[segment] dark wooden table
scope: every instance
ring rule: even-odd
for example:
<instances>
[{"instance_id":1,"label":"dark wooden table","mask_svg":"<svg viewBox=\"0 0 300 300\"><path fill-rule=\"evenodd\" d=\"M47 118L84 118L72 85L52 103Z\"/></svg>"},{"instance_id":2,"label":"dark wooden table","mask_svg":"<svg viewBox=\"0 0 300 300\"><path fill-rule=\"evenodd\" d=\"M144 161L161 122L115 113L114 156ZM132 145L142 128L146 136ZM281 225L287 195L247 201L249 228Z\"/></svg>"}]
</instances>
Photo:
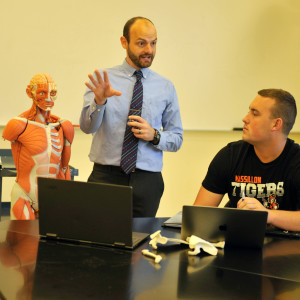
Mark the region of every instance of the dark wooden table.
<instances>
[{"instance_id":1,"label":"dark wooden table","mask_svg":"<svg viewBox=\"0 0 300 300\"><path fill-rule=\"evenodd\" d=\"M133 251L107 247L99 247L40 241L38 234L38 220L31 221L4 221L0 223L0 299L156 299L231 299L300 299L300 240L273 238L265 238L265 247L261 250L231 248L218 251L217 256L212 256L201 253L197 256L188 256L188 249L185 245L169 244L160 247L155 252L163 257L161 264L155 264L152 259L142 255L141 250L147 248L153 251L149 246L148 240ZM142 218L134 220L134 230L151 233L161 229L164 236L172 238L180 238L180 233L178 229L162 228L163 218Z\"/></svg>"}]
</instances>

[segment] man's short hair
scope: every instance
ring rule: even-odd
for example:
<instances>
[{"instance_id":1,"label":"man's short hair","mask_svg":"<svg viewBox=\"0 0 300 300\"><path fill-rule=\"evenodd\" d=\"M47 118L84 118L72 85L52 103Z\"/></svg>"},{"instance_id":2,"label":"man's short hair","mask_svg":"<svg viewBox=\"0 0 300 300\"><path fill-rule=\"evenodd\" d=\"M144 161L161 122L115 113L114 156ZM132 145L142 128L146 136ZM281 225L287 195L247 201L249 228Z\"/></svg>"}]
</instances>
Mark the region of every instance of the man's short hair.
<instances>
[{"instance_id":1,"label":"man's short hair","mask_svg":"<svg viewBox=\"0 0 300 300\"><path fill-rule=\"evenodd\" d=\"M275 104L272 109L271 114L273 118L281 118L283 122L282 131L287 136L291 130L295 122L297 111L296 103L294 97L288 92L284 90L280 89L264 89L259 91L258 90L258 94L263 97L267 97L271 98L275 100Z\"/></svg>"},{"instance_id":2,"label":"man's short hair","mask_svg":"<svg viewBox=\"0 0 300 300\"><path fill-rule=\"evenodd\" d=\"M129 44L130 41L130 29L133 24L138 20L144 20L148 21L154 25L152 21L144 17L138 16L139 17L134 17L129 20L128 20L124 26L123 31L123 35L126 39Z\"/></svg>"}]
</instances>

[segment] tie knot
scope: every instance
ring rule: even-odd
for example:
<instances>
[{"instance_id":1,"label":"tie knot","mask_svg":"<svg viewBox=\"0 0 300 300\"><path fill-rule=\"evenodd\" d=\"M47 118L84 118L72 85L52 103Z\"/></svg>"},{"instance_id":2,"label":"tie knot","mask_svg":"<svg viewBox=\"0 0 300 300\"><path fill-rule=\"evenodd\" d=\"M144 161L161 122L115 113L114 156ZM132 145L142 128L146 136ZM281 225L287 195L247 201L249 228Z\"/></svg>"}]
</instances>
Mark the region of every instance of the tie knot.
<instances>
[{"instance_id":1,"label":"tie knot","mask_svg":"<svg viewBox=\"0 0 300 300\"><path fill-rule=\"evenodd\" d=\"M136 75L137 81L140 81L143 76L143 75L142 71L138 70L139 71L135 71L134 73L135 77Z\"/></svg>"}]
</instances>

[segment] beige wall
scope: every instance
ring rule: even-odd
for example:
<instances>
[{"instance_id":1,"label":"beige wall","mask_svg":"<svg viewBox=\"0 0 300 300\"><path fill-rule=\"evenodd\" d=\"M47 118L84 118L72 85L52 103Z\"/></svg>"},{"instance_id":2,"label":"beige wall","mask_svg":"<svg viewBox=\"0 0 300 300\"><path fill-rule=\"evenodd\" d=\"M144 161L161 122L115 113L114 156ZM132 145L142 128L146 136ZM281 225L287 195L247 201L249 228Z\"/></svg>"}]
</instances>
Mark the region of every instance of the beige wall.
<instances>
[{"instance_id":1,"label":"beige wall","mask_svg":"<svg viewBox=\"0 0 300 300\"><path fill-rule=\"evenodd\" d=\"M126 53L119 43L123 26L129 18L140 15L150 18L156 26L159 40L156 57L152 69L171 80L174 84L178 94L183 126L190 129L211 129L228 131L185 131L183 148L177 153L165 153L163 171L165 182L165 190L157 216L169 216L180 210L183 204L192 204L210 161L217 151L230 141L239 139L241 133L229 131L232 127L242 127L241 117L247 113L249 102L255 97L257 89L271 87L284 88L292 93L297 100L300 93L299 77L300 73L299 39L300 13L300 2L279 0L229 0L223 1L191 0L187 1L171 0L152 0L151 3L137 0L122 1L76 0L27 1L12 0L1 2L0 17L0 39L2 43L0 48L1 88L2 106L0 110L0 124L6 124L11 117L29 108L30 99L25 95L26 85L34 74L44 71L52 75L58 86L59 98L52 112L77 124L82 106L82 99L88 74L96 68L106 68L122 63ZM77 128L72 153L71 164L80 170L77 180L86 181L92 167L88 157L92 137L84 134ZM9 201L13 178L5 178L3 186L3 200ZM0 140L0 148L10 148L9 143ZM300 120L297 120L295 128L300 131Z\"/></svg>"},{"instance_id":2,"label":"beige wall","mask_svg":"<svg viewBox=\"0 0 300 300\"><path fill-rule=\"evenodd\" d=\"M176 88L179 100L183 125L187 129L216 130L230 130L234 127L242 127L241 117L246 114L250 102L256 95L256 91L263 88L274 87L286 89L299 99L300 91L299 79L300 75L300 41L299 37L300 19L300 1L288 0L154 0L150 2L137 0L112 0L108 1L92 0L54 0L48 1L26 0L2 0L0 12L0 56L1 76L0 85L2 105L0 111L0 124L4 126L12 116L27 109L30 101L25 92L26 86L33 75L41 72L49 73L57 83L58 97L53 112L77 125L82 105L82 98L85 88L84 81L88 80L87 75L97 68L107 68L121 64L126 54L120 43L120 38L124 24L131 17L141 15L151 19L157 28L158 36L157 53L151 69L171 80ZM300 132L300 119L294 125Z\"/></svg>"},{"instance_id":3,"label":"beige wall","mask_svg":"<svg viewBox=\"0 0 300 300\"><path fill-rule=\"evenodd\" d=\"M165 190L157 216L162 217L171 216L181 210L182 205L192 205L211 160L220 148L226 145L228 142L240 139L241 132L225 131L184 131L184 140L182 148L176 153L164 153L164 163L163 174L165 182ZM80 128L75 128L75 138L72 147L71 165L79 169L79 176L74 179L81 181L86 181L92 169L92 164L89 160L88 155L91 142L91 135L87 135L81 132ZM10 201L10 193L14 180L13 178L4 178L3 183L2 201ZM0 148L10 148L10 143L1 139L0 142ZM290 137L300 144L300 133L294 133ZM0 132L2 137L3 127L0 127Z\"/></svg>"}]
</instances>

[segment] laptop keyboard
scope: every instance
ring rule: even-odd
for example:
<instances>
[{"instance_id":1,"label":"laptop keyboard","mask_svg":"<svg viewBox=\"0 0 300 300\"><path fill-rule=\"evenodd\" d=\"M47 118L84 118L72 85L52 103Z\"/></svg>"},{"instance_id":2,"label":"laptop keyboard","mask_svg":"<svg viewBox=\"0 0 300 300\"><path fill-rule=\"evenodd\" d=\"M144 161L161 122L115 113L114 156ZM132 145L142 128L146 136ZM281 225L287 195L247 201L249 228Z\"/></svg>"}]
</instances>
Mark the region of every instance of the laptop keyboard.
<instances>
[{"instance_id":1,"label":"laptop keyboard","mask_svg":"<svg viewBox=\"0 0 300 300\"><path fill-rule=\"evenodd\" d=\"M278 228L267 228L265 234L267 236L274 236L290 238L296 239L300 239L300 232L294 231L290 231L282 230Z\"/></svg>"},{"instance_id":2,"label":"laptop keyboard","mask_svg":"<svg viewBox=\"0 0 300 300\"><path fill-rule=\"evenodd\" d=\"M145 233L135 232L133 232L132 235L132 244L134 245L140 242L141 240L145 239Z\"/></svg>"}]
</instances>

